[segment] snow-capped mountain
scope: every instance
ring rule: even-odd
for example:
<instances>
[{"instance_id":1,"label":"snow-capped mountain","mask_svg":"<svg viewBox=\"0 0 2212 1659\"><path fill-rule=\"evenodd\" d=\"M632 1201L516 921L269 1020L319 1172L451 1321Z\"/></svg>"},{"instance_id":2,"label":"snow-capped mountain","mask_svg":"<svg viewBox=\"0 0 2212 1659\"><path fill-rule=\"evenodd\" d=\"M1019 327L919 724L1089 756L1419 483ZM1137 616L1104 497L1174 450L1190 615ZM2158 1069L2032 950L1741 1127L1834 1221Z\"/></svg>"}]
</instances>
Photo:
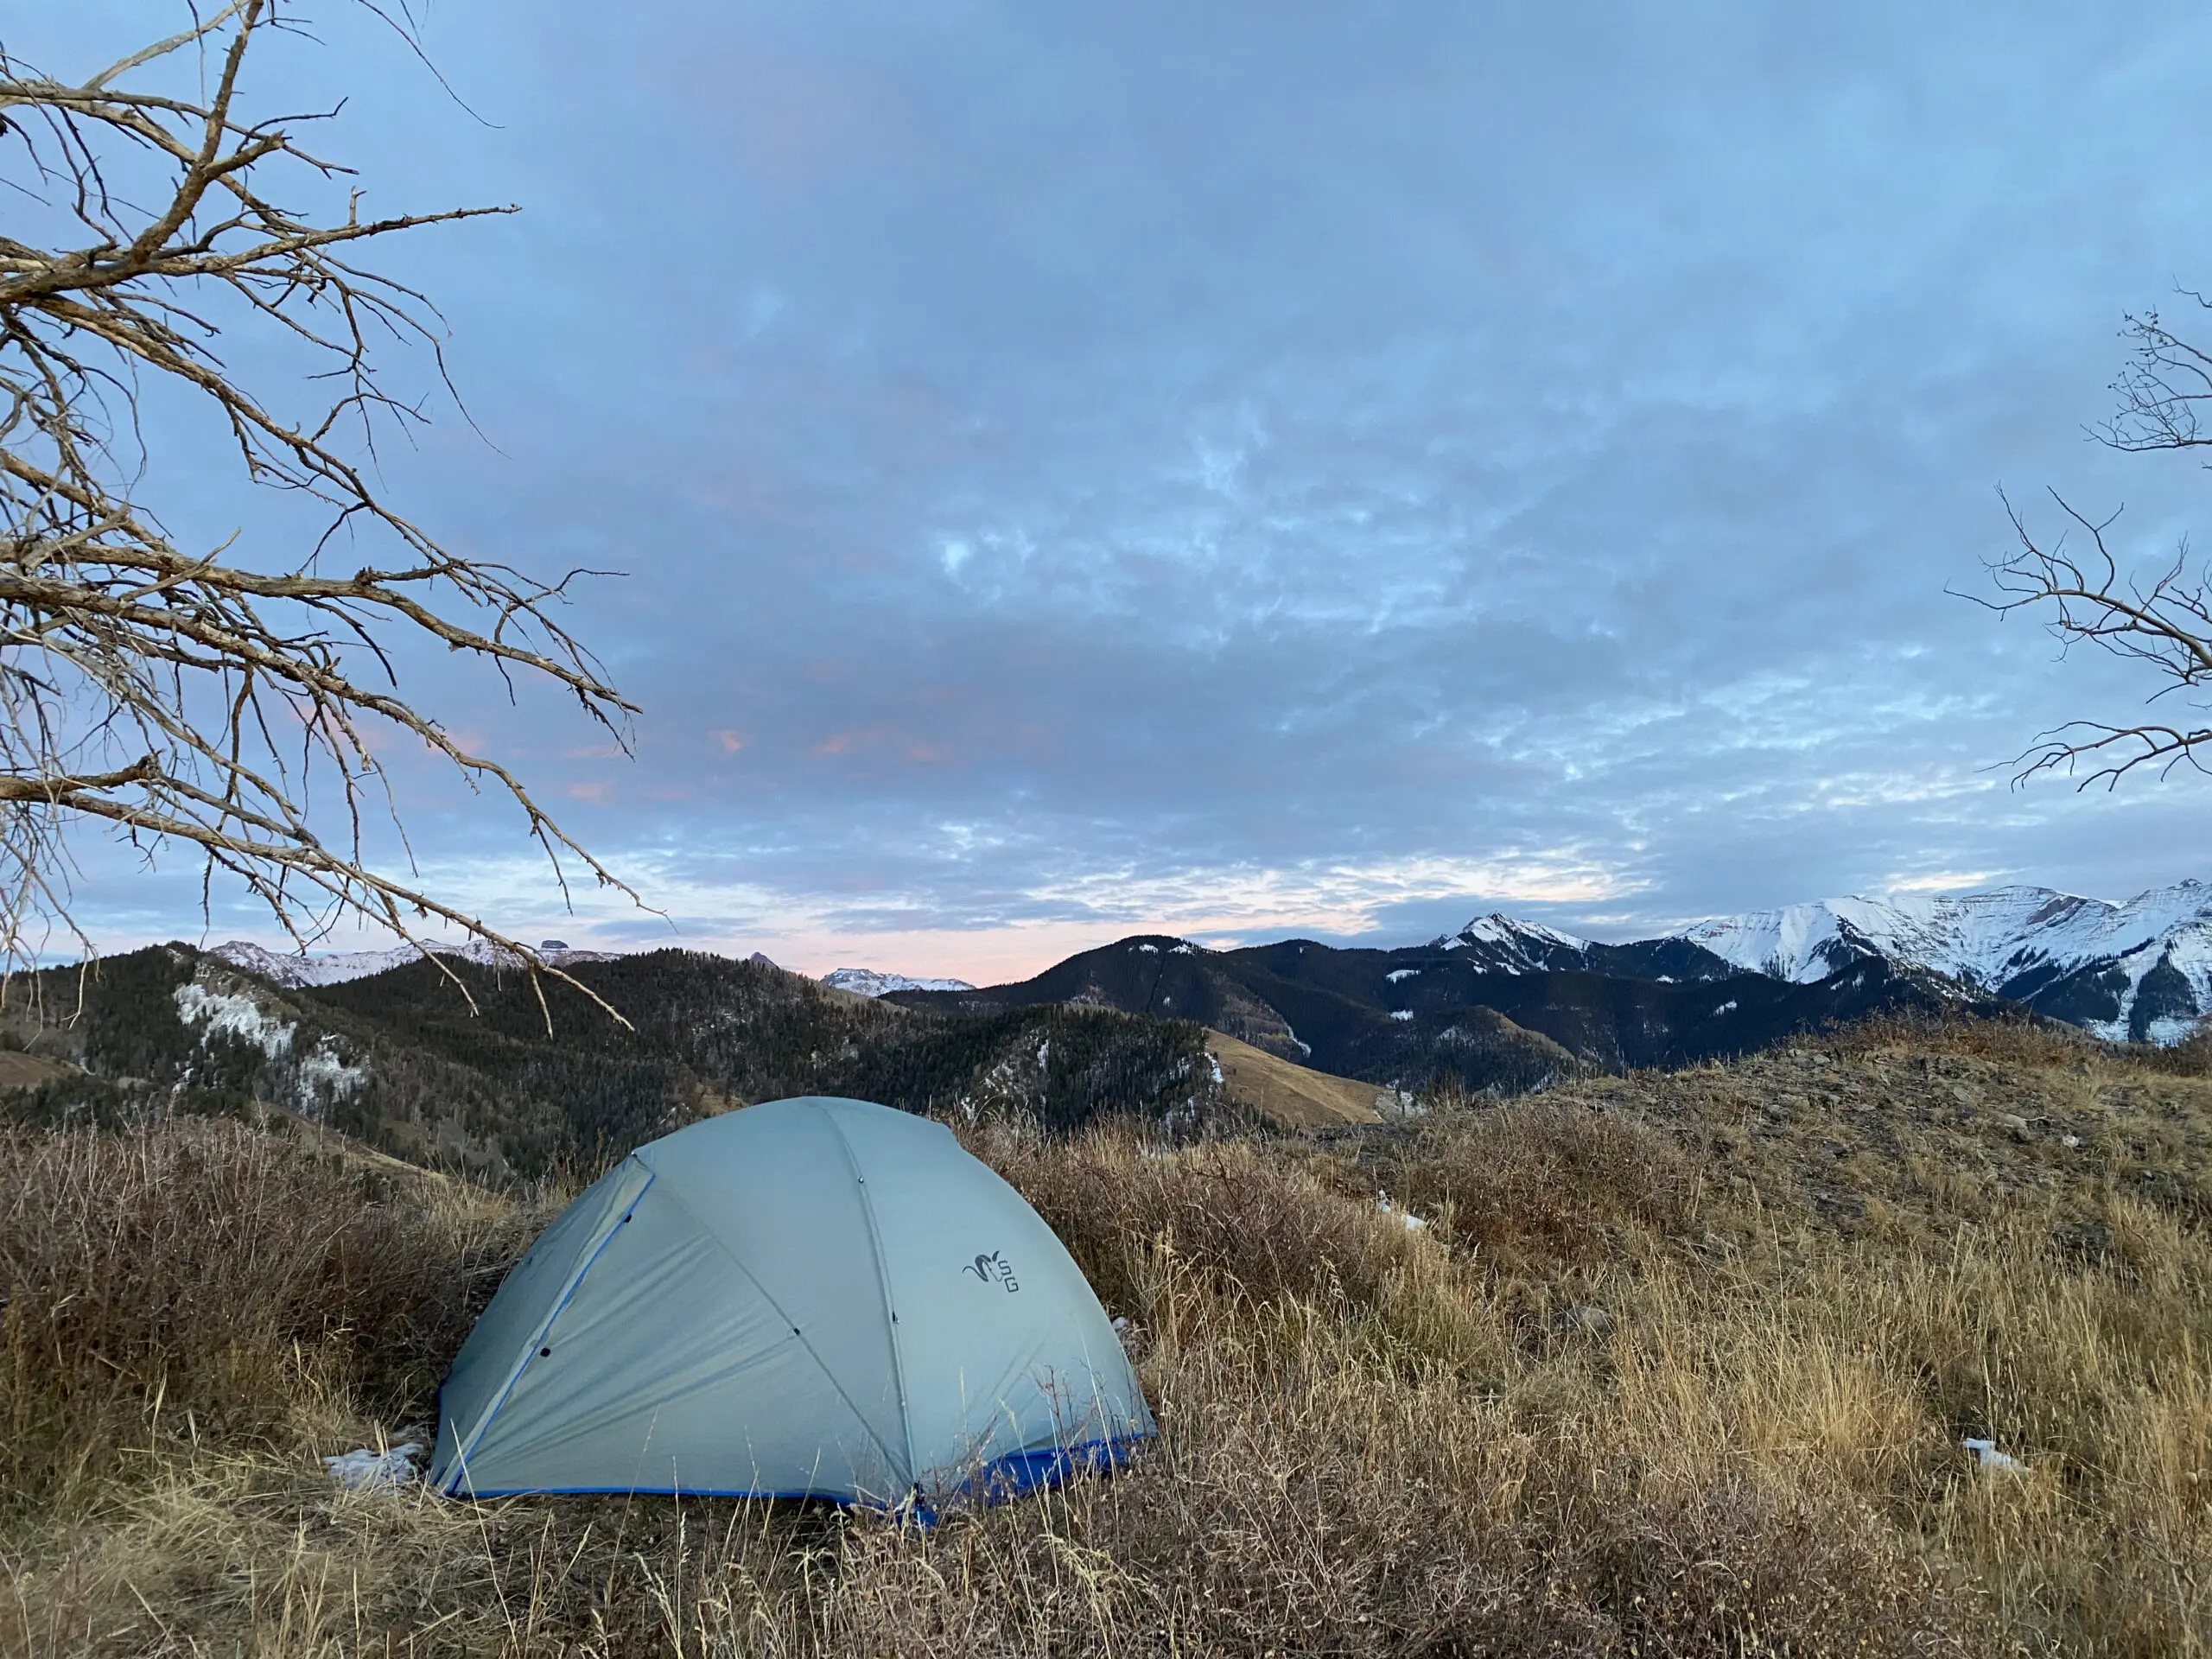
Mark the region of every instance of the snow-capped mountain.
<instances>
[{"instance_id":1,"label":"snow-capped mountain","mask_svg":"<svg viewBox=\"0 0 2212 1659\"><path fill-rule=\"evenodd\" d=\"M2171 1042L2187 1034L2212 1007L2212 887L2190 880L2117 905L2035 887L2011 887L1952 897L1909 896L1883 901L1852 897L1703 921L1672 936L1714 953L1738 968L1802 983L1817 982L1859 960L1877 957L1929 969L2078 1024L2107 1039Z\"/></svg>"},{"instance_id":2,"label":"snow-capped mountain","mask_svg":"<svg viewBox=\"0 0 2212 1659\"><path fill-rule=\"evenodd\" d=\"M2097 939L2114 915L2142 906L2153 894L2122 908L2038 887L2015 887L1953 897L1910 897L1884 901L1853 896L1702 921L1679 934L1743 968L1799 982L1813 982L1872 954L1911 961L1990 989L2054 952L2064 959L2111 954ZM2174 918L2167 915L2151 931L2162 933Z\"/></svg>"},{"instance_id":3,"label":"snow-capped mountain","mask_svg":"<svg viewBox=\"0 0 2212 1659\"><path fill-rule=\"evenodd\" d=\"M1849 897L1709 919L1658 938L1614 945L1587 940L1494 912L1430 944L1482 972L1511 975L1574 972L1677 981L1715 979L1747 972L1801 984L1815 984L1868 959L1938 976L1975 992L2002 996L2113 1040L2178 1041L2212 1011L2212 886L2190 880L2115 904L2036 887L2011 887L1953 896Z\"/></svg>"},{"instance_id":4,"label":"snow-capped mountain","mask_svg":"<svg viewBox=\"0 0 2212 1659\"><path fill-rule=\"evenodd\" d=\"M1685 981L1721 978L1742 970L1727 961L1686 940L1672 937L1614 945L1580 938L1546 926L1494 912L1473 920L1458 932L1433 940L1427 949L1450 952L1478 971L1511 974L1579 972L1636 978Z\"/></svg>"},{"instance_id":5,"label":"snow-capped mountain","mask_svg":"<svg viewBox=\"0 0 2212 1659\"><path fill-rule=\"evenodd\" d=\"M1584 969L1592 942L1542 925L1494 913L1475 918L1456 934L1443 936L1431 942L1431 949L1466 953L1466 958L1485 970L1514 974Z\"/></svg>"},{"instance_id":6,"label":"snow-capped mountain","mask_svg":"<svg viewBox=\"0 0 2212 1659\"><path fill-rule=\"evenodd\" d=\"M325 986L366 977L420 961L422 953L410 945L383 950L309 954L277 952L250 942L232 941L214 948L209 954L286 987L296 988ZM436 954L487 966L518 966L519 959L479 939L459 945L430 947ZM547 964L556 967L614 959L611 953L575 949L558 940L542 941L538 951Z\"/></svg>"},{"instance_id":7,"label":"snow-capped mountain","mask_svg":"<svg viewBox=\"0 0 2212 1659\"><path fill-rule=\"evenodd\" d=\"M969 991L976 988L967 982L950 978L918 978L860 968L841 968L823 976L821 982L832 988L851 991L871 998L894 992L916 991Z\"/></svg>"}]
</instances>

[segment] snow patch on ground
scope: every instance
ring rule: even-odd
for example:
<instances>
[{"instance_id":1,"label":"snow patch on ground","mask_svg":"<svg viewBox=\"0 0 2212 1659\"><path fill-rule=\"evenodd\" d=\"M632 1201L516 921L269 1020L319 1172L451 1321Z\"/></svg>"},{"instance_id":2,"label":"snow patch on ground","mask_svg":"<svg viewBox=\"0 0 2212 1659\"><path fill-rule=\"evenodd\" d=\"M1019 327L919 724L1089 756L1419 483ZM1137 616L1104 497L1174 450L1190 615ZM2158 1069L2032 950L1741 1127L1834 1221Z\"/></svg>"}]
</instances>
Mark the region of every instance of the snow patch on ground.
<instances>
[{"instance_id":1,"label":"snow patch on ground","mask_svg":"<svg viewBox=\"0 0 2212 1659\"><path fill-rule=\"evenodd\" d=\"M289 1057L296 1025L276 1020L251 998L243 994L216 991L195 981L178 986L173 995L180 1019L189 1027L200 1027L201 1046L219 1033L257 1047L271 1061Z\"/></svg>"},{"instance_id":2,"label":"snow patch on ground","mask_svg":"<svg viewBox=\"0 0 2212 1659\"><path fill-rule=\"evenodd\" d=\"M1402 1021L1410 1021L1415 1017L1412 1010L1392 1010L1390 1017L1395 1020Z\"/></svg>"},{"instance_id":3,"label":"snow patch on ground","mask_svg":"<svg viewBox=\"0 0 2212 1659\"><path fill-rule=\"evenodd\" d=\"M188 1028L197 1029L203 1048L218 1035L252 1046L273 1064L296 1059L298 1023L283 1020L246 994L215 988L196 980L177 987L173 995L180 1019ZM293 1105L309 1117L319 1118L328 1105L354 1097L370 1081L369 1071L343 1059L335 1037L326 1033L296 1058L292 1074Z\"/></svg>"},{"instance_id":4,"label":"snow patch on ground","mask_svg":"<svg viewBox=\"0 0 2212 1659\"><path fill-rule=\"evenodd\" d=\"M369 1074L365 1068L348 1065L340 1057L335 1039L326 1034L301 1061L296 1071L302 1096L324 1103L352 1098L368 1083Z\"/></svg>"},{"instance_id":5,"label":"snow patch on ground","mask_svg":"<svg viewBox=\"0 0 2212 1659\"><path fill-rule=\"evenodd\" d=\"M1418 976L1421 970L1418 969L1404 968L1394 970L1385 976L1387 982L1395 983L1408 977Z\"/></svg>"},{"instance_id":6,"label":"snow patch on ground","mask_svg":"<svg viewBox=\"0 0 2212 1659\"><path fill-rule=\"evenodd\" d=\"M1965 1437L1961 1442L1963 1448L1974 1457L1980 1467L1987 1470L2015 1473L2024 1472L2025 1465L2020 1460L1999 1449L1990 1440Z\"/></svg>"}]
</instances>

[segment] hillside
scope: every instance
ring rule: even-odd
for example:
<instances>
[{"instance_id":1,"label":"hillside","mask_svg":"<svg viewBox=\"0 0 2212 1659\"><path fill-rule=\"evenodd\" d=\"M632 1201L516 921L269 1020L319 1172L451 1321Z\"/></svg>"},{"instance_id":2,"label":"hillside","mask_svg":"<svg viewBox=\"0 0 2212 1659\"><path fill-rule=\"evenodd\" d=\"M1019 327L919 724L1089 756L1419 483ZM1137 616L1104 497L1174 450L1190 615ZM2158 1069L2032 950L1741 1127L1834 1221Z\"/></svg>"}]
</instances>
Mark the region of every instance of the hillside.
<instances>
[{"instance_id":1,"label":"hillside","mask_svg":"<svg viewBox=\"0 0 2212 1659\"><path fill-rule=\"evenodd\" d=\"M1738 970L1713 954L1668 941L1644 947L1581 947L1557 934L1496 930L1395 950L1338 949L1304 939L1216 952L1167 936L1139 936L1068 958L1027 982L965 993L892 993L886 1000L918 1010L985 1014L1045 1005L1101 1007L1197 1020L1277 1057L1388 1087L1419 1089L1446 1079L1465 1088L1511 1093L1547 1086L1584 1071L1681 1065L1761 1050L1792 1036L1878 1013L1932 1013L1953 1006L1997 1014L2002 1006L1928 973L1870 958L1810 985Z\"/></svg>"},{"instance_id":2,"label":"hillside","mask_svg":"<svg viewBox=\"0 0 2212 1659\"><path fill-rule=\"evenodd\" d=\"M979 1021L944 1020L826 988L770 966L669 950L573 964L573 970L632 1022L626 1030L567 988L548 983L544 1007L524 976L452 959L476 1012L435 965L422 962L326 985L283 986L185 946L167 946L102 961L87 978L80 1014L74 972L25 977L10 987L3 1014L15 1042L73 1065L16 1099L14 1114L38 1121L111 1120L156 1107L205 1115L249 1116L263 1102L333 1128L393 1155L501 1179L590 1168L696 1116L755 1100L810 1092L849 1094L975 1121L1007 1112L1062 1130L1116 1113L1185 1129L1240 1108L1216 1082L1197 1027L1095 1009L1030 1008Z\"/></svg>"},{"instance_id":3,"label":"hillside","mask_svg":"<svg viewBox=\"0 0 2212 1659\"><path fill-rule=\"evenodd\" d=\"M1440 1655L2194 1656L2212 1649L2212 1090L2204 1053L2131 1051L2029 1026L1888 1021L1726 1064L1565 1082L1536 1102L1429 1096L1415 1116L1302 1137L1215 1138L1167 1153L1112 1124L1052 1139L1002 1119L964 1131L1067 1241L1130 1341L1162 1438L1124 1473L918 1529L805 1506L552 1496L477 1505L334 1489L319 1459L414 1434L472 1316L550 1211L226 1122L176 1118L114 1132L0 1128L0 1281L10 1286L0 1386L0 1651L126 1656L167 1652L647 1655Z\"/></svg>"},{"instance_id":4,"label":"hillside","mask_svg":"<svg viewBox=\"0 0 2212 1659\"><path fill-rule=\"evenodd\" d=\"M1303 1129L1373 1122L1403 1111L1405 1103L1396 1093L1294 1065L1224 1034L1209 1031L1205 1045L1225 1090L1267 1122L1288 1128Z\"/></svg>"},{"instance_id":5,"label":"hillside","mask_svg":"<svg viewBox=\"0 0 2212 1659\"><path fill-rule=\"evenodd\" d=\"M1322 1115L1370 1112L1375 1090L1282 1064L1269 1071L1216 1063L1197 1024L1103 1008L1034 1005L970 1020L912 1011L753 963L671 950L571 962L569 969L630 1020L626 1030L568 988L548 983L544 1006L524 976L448 957L476 1008L434 964L417 960L369 976L301 984L275 983L225 957L177 944L102 961L85 981L82 1011L74 973L29 976L9 987L0 1027L21 1049L0 1053L13 1116L39 1122L116 1122L159 1110L251 1118L273 1107L402 1158L500 1181L586 1170L697 1116L762 1099L805 1093L847 1094L973 1122L1008 1116L1060 1132L1105 1117L1127 1116L1172 1136L1246 1113L1294 1128Z\"/></svg>"}]
</instances>

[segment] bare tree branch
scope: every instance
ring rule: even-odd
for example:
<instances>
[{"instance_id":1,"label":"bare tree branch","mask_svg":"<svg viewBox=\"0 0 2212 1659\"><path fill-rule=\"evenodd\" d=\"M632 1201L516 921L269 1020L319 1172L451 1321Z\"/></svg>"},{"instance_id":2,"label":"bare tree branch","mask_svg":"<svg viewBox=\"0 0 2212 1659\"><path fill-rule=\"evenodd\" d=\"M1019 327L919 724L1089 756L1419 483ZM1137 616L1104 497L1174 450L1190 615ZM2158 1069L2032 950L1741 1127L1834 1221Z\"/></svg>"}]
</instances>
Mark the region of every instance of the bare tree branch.
<instances>
[{"instance_id":1,"label":"bare tree branch","mask_svg":"<svg viewBox=\"0 0 2212 1659\"><path fill-rule=\"evenodd\" d=\"M2149 696L2152 703L2177 693L2196 708L2208 707L2203 693L2212 686L2212 582L2183 542L2171 563L2148 582L2123 574L2107 536L2119 513L2093 522L2053 491L2052 499L2069 527L2056 539L2039 539L2008 498L2004 500L2018 546L1987 566L1999 598L1967 595L2001 614L2033 608L2065 650L2082 641L2146 666L2162 684ZM2045 733L2017 760L2016 783L2044 772L2063 772L2085 787L2099 783L2109 787L2138 767L2151 766L2164 777L2182 765L2212 772L2212 723L2145 721L2120 725L2081 720Z\"/></svg>"},{"instance_id":2,"label":"bare tree branch","mask_svg":"<svg viewBox=\"0 0 2212 1659\"><path fill-rule=\"evenodd\" d=\"M487 942L531 971L575 982L528 946L426 892L365 861L363 805L375 803L398 824L378 746L410 740L520 811L565 898L574 875L638 896L556 823L505 766L454 736L398 686L391 652L410 635L561 686L626 750L628 704L557 616L575 575L540 582L507 565L454 556L385 501L336 435L346 432L371 455L380 424L405 431L427 419L419 403L385 390L374 346L423 346L443 383L442 321L420 292L352 262L355 250L384 236L515 210L467 207L363 219L355 190L341 219L318 221L277 203L272 168L327 181L348 171L299 147L295 130L322 117L254 118L241 97L249 51L269 33L292 28L283 0L234 1L74 84L36 73L0 51L0 177L79 235L75 246L0 234L0 956L22 963L55 925L92 949L71 913L69 827L89 819L147 852L177 844L241 881L302 948L352 914L422 945L417 925L431 918ZM322 504L324 531L294 554L238 557L238 537L203 553L180 548L141 493L148 467L137 440L139 401L150 377L188 391L221 425L249 480ZM273 330L326 361L311 379L328 388L309 418L291 418L238 380L214 351L226 316ZM387 538L397 556L339 575L319 567L337 532ZM194 95L147 87L133 79L188 47L210 67ZM344 834L327 841L315 826L334 813Z\"/></svg>"},{"instance_id":3,"label":"bare tree branch","mask_svg":"<svg viewBox=\"0 0 2212 1659\"><path fill-rule=\"evenodd\" d=\"M2134 357L2113 385L2120 403L2114 416L2095 430L2101 441L2127 452L2193 448L2212 442L2202 431L2202 412L2212 399L2212 355L2173 333L2156 310L2126 317L2123 335L2134 342ZM2212 308L2202 294L2183 289L2183 296L2204 309Z\"/></svg>"}]
</instances>

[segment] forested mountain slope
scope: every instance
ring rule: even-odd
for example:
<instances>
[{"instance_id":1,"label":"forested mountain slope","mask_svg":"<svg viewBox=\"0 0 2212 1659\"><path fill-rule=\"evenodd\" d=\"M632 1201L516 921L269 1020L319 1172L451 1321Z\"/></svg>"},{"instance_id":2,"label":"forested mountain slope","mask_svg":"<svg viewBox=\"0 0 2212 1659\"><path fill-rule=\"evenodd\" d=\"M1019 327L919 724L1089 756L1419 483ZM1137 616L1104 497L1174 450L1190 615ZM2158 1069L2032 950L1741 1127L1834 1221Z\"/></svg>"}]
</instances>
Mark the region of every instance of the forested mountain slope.
<instances>
[{"instance_id":1,"label":"forested mountain slope","mask_svg":"<svg viewBox=\"0 0 2212 1659\"><path fill-rule=\"evenodd\" d=\"M1527 1090L1589 1068L1610 1071L1683 1065L1758 1051L1791 1035L1874 1014L1962 1007L1995 1013L2005 1006L1923 970L1868 958L1810 985L1735 969L1715 955L1677 942L1583 950L1560 935L1551 956L1537 934L1499 948L1470 949L1463 937L1395 950L1338 949L1305 939L1217 952L1166 936L1139 936L1068 958L1027 982L965 993L894 993L885 1000L916 1009L987 1014L1058 1002L1196 1020L1273 1054L1330 1071L1401 1088L1449 1078L1473 1089ZM1546 969L1543 960L1602 965Z\"/></svg>"},{"instance_id":2,"label":"forested mountain slope","mask_svg":"<svg viewBox=\"0 0 2212 1659\"><path fill-rule=\"evenodd\" d=\"M243 1116L268 1104L316 1120L398 1156L499 1179L589 1169L695 1117L757 1100L804 1093L845 1094L952 1116L1014 1116L1055 1128L1127 1114L1172 1132L1233 1109L1197 1025L1094 1008L1026 1007L975 1020L917 1013L830 989L772 967L672 950L575 965L574 971L632 1021L626 1030L572 989L549 982L543 1007L526 978L461 961L452 965L476 1007L434 964L421 961L372 976L320 987L282 986L189 946L165 945L99 962L82 977L73 969L24 977L10 987L4 1013L10 1041L79 1067L17 1097L16 1115L51 1121L124 1115L148 1108Z\"/></svg>"}]
</instances>

